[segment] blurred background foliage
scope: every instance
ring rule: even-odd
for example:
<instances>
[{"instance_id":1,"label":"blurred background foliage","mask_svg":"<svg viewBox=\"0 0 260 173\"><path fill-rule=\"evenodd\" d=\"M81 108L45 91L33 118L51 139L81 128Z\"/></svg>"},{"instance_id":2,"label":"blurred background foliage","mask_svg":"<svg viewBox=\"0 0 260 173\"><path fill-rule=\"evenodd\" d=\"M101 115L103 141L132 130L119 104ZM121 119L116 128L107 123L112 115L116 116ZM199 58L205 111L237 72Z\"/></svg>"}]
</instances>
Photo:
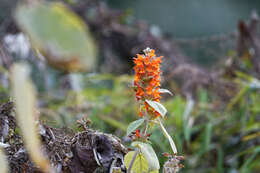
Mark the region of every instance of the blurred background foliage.
<instances>
[{"instance_id":1,"label":"blurred background foliage","mask_svg":"<svg viewBox=\"0 0 260 173\"><path fill-rule=\"evenodd\" d=\"M40 117L43 122L53 127L61 128L65 127L78 132L76 121L82 118L89 118L92 122L91 128L119 136L127 146L129 141L125 136L128 123L137 119L137 106L131 86L133 74L131 63L132 56L145 48L146 38L142 33L147 32L159 39L155 40L160 53L164 56L170 54L178 57L179 52L190 62L208 66L196 66L204 73L212 73L220 69L224 71L223 75L213 78L207 86L203 85L199 78L195 80L199 85L192 83L192 87L183 90L183 86L191 80L185 76L176 76L182 80L166 77L169 73L169 69L174 70L182 60L177 58L175 65L169 64L166 56L165 66L166 71L163 80L163 88L167 88L174 93L173 97L164 97L163 103L168 111L165 124L170 134L175 140L180 154L185 156L184 168L180 172L219 173L223 172L234 173L260 173L260 83L259 79L260 73L253 68L253 57L250 53L252 46L247 47L248 51L240 56L236 48L236 43L238 36L236 26L239 19L249 19L251 11L255 8L260 10L258 1L211 1L206 3L202 0L192 1L155 1L137 0L119 1L115 0L107 1L86 1L87 7L79 0L70 0L62 2L82 18L71 20L79 20L82 26L90 29L84 29L82 36L76 32L76 38L86 37L86 39L79 43L74 38L75 30L71 29L66 30L65 23L53 22L44 26L50 30L46 33L41 26L45 23L27 22L27 26L36 26L35 31L46 34L51 34L50 40L44 36L35 42L33 32L19 23L28 18L19 15L17 20L21 30L16 25L12 17L16 6L16 1L3 0L1 4L0 19L1 51L0 78L0 103L6 102L10 97L9 71L10 64L20 61L24 61L31 65L31 76L37 88ZM49 63L51 58L66 58L68 45L72 45L75 49L79 48L83 60L96 59L89 63L96 61L97 68L83 72L76 72L68 73L67 66L60 68L59 62ZM152 132L151 140L160 159L161 165L166 159L160 153L170 151L170 146L159 130L155 128ZM53 44L60 45L56 39L57 34L60 39L74 40L59 50ZM93 49L86 50L80 48L89 37ZM214 81L224 80L234 88L227 88L218 82L217 86L213 86ZM141 24L136 27L137 19L147 20L151 25ZM175 46L168 49L160 48L160 42L167 46L170 41ZM108 3L111 8L118 8L122 11L111 10L104 4ZM62 32L72 35L59 37ZM76 54L69 54L69 58L75 58ZM68 18L69 12L65 12L64 18ZM135 40L133 35L138 35L139 40ZM97 47L97 56L93 48ZM49 17L41 13L37 12L44 17ZM140 40L145 40L143 45ZM175 47L179 47L177 53ZM142 28L148 27L147 31ZM164 55L164 50L168 50ZM25 35L20 32L24 31Z\"/></svg>"},{"instance_id":2,"label":"blurred background foliage","mask_svg":"<svg viewBox=\"0 0 260 173\"><path fill-rule=\"evenodd\" d=\"M231 35L235 31L238 20L244 20L248 19L252 11L253 10L260 10L260 2L257 0L249 0L251 1L243 0L213 0L209 1L199 0L194 1L184 0L181 1L177 0L165 0L161 1L153 0L127 0L123 1L119 0L107 0L108 4L113 8L126 10L130 14L139 19L147 21L153 26L153 30L157 31L158 30L166 34L180 44L180 47L188 58L192 59L195 62L206 66L214 64L215 61L225 56L225 52L233 48L235 38ZM127 22L131 22L130 18ZM199 41L199 46L197 45Z\"/></svg>"}]
</instances>

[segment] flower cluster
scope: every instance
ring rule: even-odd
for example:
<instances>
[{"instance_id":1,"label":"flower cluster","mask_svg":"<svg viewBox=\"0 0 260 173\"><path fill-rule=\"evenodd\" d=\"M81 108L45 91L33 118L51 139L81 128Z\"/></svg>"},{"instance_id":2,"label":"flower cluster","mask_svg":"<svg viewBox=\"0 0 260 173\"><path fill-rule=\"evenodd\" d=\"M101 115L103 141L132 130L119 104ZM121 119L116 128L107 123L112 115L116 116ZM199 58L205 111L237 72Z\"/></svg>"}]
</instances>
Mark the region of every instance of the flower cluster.
<instances>
[{"instance_id":1,"label":"flower cluster","mask_svg":"<svg viewBox=\"0 0 260 173\"><path fill-rule=\"evenodd\" d=\"M134 83L136 95L136 99L139 100L144 101L144 103L145 108L149 115L156 117L160 116L161 115L157 112L145 102L145 100L150 100L160 102L160 94L159 90L160 84L160 73L161 75L160 66L162 59L161 61L162 56L158 57L156 57L155 51L152 49L148 48L144 50L144 54L137 54L137 58L134 58L134 62L135 66L134 65L135 74ZM143 115L142 111L140 111L139 115L141 116Z\"/></svg>"}]
</instances>

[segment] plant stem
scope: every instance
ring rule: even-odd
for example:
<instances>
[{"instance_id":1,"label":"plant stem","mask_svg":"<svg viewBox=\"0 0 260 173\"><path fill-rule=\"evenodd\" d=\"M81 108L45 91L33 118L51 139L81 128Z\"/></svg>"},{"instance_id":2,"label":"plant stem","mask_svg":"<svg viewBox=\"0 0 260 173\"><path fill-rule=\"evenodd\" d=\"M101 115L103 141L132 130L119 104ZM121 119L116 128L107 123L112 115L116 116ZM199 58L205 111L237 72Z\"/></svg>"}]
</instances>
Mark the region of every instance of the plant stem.
<instances>
[{"instance_id":1,"label":"plant stem","mask_svg":"<svg viewBox=\"0 0 260 173\"><path fill-rule=\"evenodd\" d=\"M129 167L127 171L127 173L130 173L133 166L133 165L138 153L138 149L136 149L133 157L129 165Z\"/></svg>"},{"instance_id":2,"label":"plant stem","mask_svg":"<svg viewBox=\"0 0 260 173\"><path fill-rule=\"evenodd\" d=\"M143 136L147 136L146 135L148 128L149 124L147 118L145 121L145 127L144 131Z\"/></svg>"}]
</instances>

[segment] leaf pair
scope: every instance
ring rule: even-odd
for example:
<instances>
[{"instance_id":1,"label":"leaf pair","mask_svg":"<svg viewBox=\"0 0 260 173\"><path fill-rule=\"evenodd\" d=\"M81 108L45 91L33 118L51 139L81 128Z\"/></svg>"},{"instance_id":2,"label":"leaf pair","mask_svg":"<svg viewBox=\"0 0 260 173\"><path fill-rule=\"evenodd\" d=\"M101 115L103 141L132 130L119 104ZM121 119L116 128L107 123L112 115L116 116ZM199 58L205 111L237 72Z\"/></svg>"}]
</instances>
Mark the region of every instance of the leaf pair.
<instances>
[{"instance_id":1,"label":"leaf pair","mask_svg":"<svg viewBox=\"0 0 260 173\"><path fill-rule=\"evenodd\" d=\"M150 105L148 106L150 106L156 111L159 113L160 113L160 114L163 118L167 112L166 108L160 103L155 101L147 100L144 101Z\"/></svg>"},{"instance_id":2,"label":"leaf pair","mask_svg":"<svg viewBox=\"0 0 260 173\"><path fill-rule=\"evenodd\" d=\"M159 113L160 113L160 114L163 118L167 112L166 108L160 103L158 102L149 100L145 100L146 102L147 103L156 111ZM144 123L145 119L143 118L142 117L141 119L134 121L130 123L127 129L127 136L128 136L139 127Z\"/></svg>"}]
</instances>

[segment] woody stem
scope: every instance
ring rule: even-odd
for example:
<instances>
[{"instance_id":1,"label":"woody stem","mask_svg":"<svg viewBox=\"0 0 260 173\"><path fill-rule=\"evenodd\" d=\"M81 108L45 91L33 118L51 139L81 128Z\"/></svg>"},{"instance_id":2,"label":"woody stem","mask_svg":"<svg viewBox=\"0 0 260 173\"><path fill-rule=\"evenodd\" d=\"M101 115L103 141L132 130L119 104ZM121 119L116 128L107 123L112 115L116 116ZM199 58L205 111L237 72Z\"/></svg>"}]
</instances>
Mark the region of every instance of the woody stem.
<instances>
[{"instance_id":1,"label":"woody stem","mask_svg":"<svg viewBox=\"0 0 260 173\"><path fill-rule=\"evenodd\" d=\"M145 127L144 131L143 136L146 136L149 124L147 119L146 121L145 119Z\"/></svg>"}]
</instances>

